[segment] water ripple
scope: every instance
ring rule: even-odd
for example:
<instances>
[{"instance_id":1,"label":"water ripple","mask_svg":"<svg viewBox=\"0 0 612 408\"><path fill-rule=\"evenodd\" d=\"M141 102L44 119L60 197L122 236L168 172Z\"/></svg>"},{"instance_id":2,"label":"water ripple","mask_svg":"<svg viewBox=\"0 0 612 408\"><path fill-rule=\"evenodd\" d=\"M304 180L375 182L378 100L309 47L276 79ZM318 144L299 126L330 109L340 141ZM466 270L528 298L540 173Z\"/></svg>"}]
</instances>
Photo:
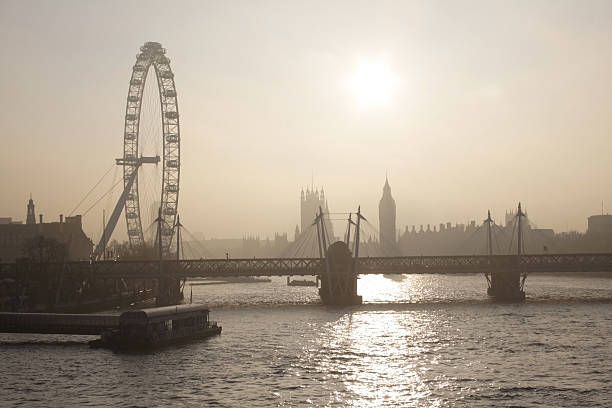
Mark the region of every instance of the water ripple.
<instances>
[{"instance_id":1,"label":"water ripple","mask_svg":"<svg viewBox=\"0 0 612 408\"><path fill-rule=\"evenodd\" d=\"M612 280L569 278L536 277L528 279L528 301L523 304L491 304L483 292L483 277L408 277L398 282L375 276L361 279L359 288L367 305L340 309L321 306L314 288L285 287L282 278L267 284L194 286L194 300L215 305L214 318L223 324L223 335L208 340L145 354L121 354L86 348L86 340L73 336L0 335L0 348L2 393L0 406L52 406L164 407L169 406L257 407L284 406L373 407L417 406L447 407L532 406L612 406L611 380L612 356L609 340L612 336Z\"/></svg>"}]
</instances>

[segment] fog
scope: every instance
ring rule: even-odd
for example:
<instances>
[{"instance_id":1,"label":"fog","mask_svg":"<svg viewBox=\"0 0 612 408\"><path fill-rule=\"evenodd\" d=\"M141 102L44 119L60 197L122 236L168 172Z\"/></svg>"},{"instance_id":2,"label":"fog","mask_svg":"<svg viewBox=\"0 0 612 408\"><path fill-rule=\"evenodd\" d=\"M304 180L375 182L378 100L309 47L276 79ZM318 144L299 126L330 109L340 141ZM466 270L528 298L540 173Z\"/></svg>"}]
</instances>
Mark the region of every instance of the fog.
<instances>
[{"instance_id":1,"label":"fog","mask_svg":"<svg viewBox=\"0 0 612 408\"><path fill-rule=\"evenodd\" d=\"M292 233L299 220L300 190L308 186L324 187L331 212L354 211L360 204L364 215L377 223L378 203L387 174L396 201L398 231L409 225L483 221L489 208L498 220L521 200L536 225L561 231L586 229L586 217L612 208L611 174L612 128L612 58L609 48L612 37L612 3L604 1L324 2L157 2L3 1L0 5L0 37L3 43L0 67L2 142L0 215L24 221L30 192L45 221L54 221L74 207L122 154L123 129L128 82L138 49L145 41L158 41L166 48L176 80L181 124L181 174L179 210L183 224L191 231L209 237L273 236L276 231ZM384 63L395 79L386 102L372 106L360 103L349 83L363 62ZM101 233L103 207L110 213L114 202L106 197L84 217L84 230L96 241ZM113 170L81 210L86 210L111 185ZM125 220L121 217L116 238L125 238Z\"/></svg>"}]
</instances>

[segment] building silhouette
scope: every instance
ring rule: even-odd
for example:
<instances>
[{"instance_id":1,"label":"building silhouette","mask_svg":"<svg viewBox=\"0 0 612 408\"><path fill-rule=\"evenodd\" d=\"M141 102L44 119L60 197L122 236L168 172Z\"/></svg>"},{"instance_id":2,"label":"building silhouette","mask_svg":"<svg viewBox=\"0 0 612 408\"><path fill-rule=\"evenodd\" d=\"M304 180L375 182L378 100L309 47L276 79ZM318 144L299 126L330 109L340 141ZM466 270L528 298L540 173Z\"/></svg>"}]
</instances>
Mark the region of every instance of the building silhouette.
<instances>
[{"instance_id":1,"label":"building silhouette","mask_svg":"<svg viewBox=\"0 0 612 408\"><path fill-rule=\"evenodd\" d=\"M302 188L301 195L300 206L301 228L301 234L312 226L319 211L320 207L325 214L329 214L329 209L323 188L320 191L313 188L311 189L307 187L306 192ZM325 227L327 232L327 236L333 241L335 237L332 224L329 220L325 220Z\"/></svg>"},{"instance_id":2,"label":"building silhouette","mask_svg":"<svg viewBox=\"0 0 612 408\"><path fill-rule=\"evenodd\" d=\"M391 193L391 188L388 182L388 178L387 177L383 189L383 194L379 204L379 226L380 230L379 235L379 240L382 252L386 255L394 255L397 253L396 236L396 204Z\"/></svg>"},{"instance_id":3,"label":"building silhouette","mask_svg":"<svg viewBox=\"0 0 612 408\"><path fill-rule=\"evenodd\" d=\"M82 230L82 220L80 215L68 217L59 216L59 222L43 222L43 215L39 214L40 220L36 224L35 206L31 197L27 205L27 216L25 224L11 220L7 223L0 224L0 262L13 262L17 259L25 256L25 245L28 240L39 237L54 240L61 244L65 245L67 260L88 260L92 252L93 243Z\"/></svg>"},{"instance_id":4,"label":"building silhouette","mask_svg":"<svg viewBox=\"0 0 612 408\"><path fill-rule=\"evenodd\" d=\"M606 236L612 236L612 215L606 214L600 215L595 215L588 217L588 227L587 234Z\"/></svg>"},{"instance_id":5,"label":"building silhouette","mask_svg":"<svg viewBox=\"0 0 612 408\"><path fill-rule=\"evenodd\" d=\"M513 210L507 210L505 213L505 226L508 227L514 225L516 218L517 213ZM527 210L525 209L523 212L525 216L523 220L525 226L526 225L530 225L530 223Z\"/></svg>"},{"instance_id":6,"label":"building silhouette","mask_svg":"<svg viewBox=\"0 0 612 408\"><path fill-rule=\"evenodd\" d=\"M300 235L300 230L298 225L296 225L294 232L294 241L295 243L298 239Z\"/></svg>"},{"instance_id":7,"label":"building silhouette","mask_svg":"<svg viewBox=\"0 0 612 408\"><path fill-rule=\"evenodd\" d=\"M187 259L206 258L213 259L234 258L273 258L282 257L284 252L289 244L287 233L274 233L274 240L268 237L264 238L260 238L257 234L247 234L241 239L237 238L223 239L214 238L206 239L198 239L183 242L184 257Z\"/></svg>"},{"instance_id":8,"label":"building silhouette","mask_svg":"<svg viewBox=\"0 0 612 408\"><path fill-rule=\"evenodd\" d=\"M26 223L27 225L31 225L36 223L35 214L35 206L31 194L27 206L27 210Z\"/></svg>"},{"instance_id":9,"label":"building silhouette","mask_svg":"<svg viewBox=\"0 0 612 408\"><path fill-rule=\"evenodd\" d=\"M425 255L466 255L487 254L487 229L481 224L477 224L474 220L466 224L458 223L453 225L449 222L433 225L406 227L399 237L398 246L402 255L408 256ZM612 215L602 215L588 216L588 230L584 233L574 231L557 233L553 229L543 228L535 228L528 218L523 219L523 253L528 254L551 253L555 254L570 253L603 253L612 251ZM494 255L512 255L517 253L517 224L516 213L507 210L504 219L505 225L496 224L493 229L492 244Z\"/></svg>"}]
</instances>

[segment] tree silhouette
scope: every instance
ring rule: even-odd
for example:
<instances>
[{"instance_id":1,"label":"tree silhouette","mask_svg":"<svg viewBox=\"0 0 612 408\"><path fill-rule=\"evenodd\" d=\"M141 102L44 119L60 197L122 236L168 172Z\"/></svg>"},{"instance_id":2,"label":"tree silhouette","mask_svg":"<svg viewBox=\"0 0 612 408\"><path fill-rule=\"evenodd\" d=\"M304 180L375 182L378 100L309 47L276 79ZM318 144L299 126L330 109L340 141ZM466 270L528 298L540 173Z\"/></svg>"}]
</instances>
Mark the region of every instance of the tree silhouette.
<instances>
[{"instance_id":1,"label":"tree silhouette","mask_svg":"<svg viewBox=\"0 0 612 408\"><path fill-rule=\"evenodd\" d=\"M67 256L67 248L65 244L60 242L55 239L42 236L36 236L32 238L26 239L23 244L23 252L30 261L43 263L56 262L63 262Z\"/></svg>"}]
</instances>

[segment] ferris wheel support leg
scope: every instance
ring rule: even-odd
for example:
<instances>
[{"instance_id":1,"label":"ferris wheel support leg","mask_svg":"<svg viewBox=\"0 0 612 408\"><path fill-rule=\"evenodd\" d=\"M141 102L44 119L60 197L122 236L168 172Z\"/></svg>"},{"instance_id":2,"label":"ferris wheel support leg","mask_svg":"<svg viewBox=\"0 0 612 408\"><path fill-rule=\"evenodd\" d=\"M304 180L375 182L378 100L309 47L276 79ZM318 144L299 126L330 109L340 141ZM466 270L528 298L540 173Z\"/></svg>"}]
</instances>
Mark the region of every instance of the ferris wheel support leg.
<instances>
[{"instance_id":1,"label":"ferris wheel support leg","mask_svg":"<svg viewBox=\"0 0 612 408\"><path fill-rule=\"evenodd\" d=\"M102 254L106 247L124 207L127 196L132 187L137 175L138 168L136 168L131 175L116 205L108 222L105 227L101 238L94 252L94 259L98 259Z\"/></svg>"}]
</instances>

